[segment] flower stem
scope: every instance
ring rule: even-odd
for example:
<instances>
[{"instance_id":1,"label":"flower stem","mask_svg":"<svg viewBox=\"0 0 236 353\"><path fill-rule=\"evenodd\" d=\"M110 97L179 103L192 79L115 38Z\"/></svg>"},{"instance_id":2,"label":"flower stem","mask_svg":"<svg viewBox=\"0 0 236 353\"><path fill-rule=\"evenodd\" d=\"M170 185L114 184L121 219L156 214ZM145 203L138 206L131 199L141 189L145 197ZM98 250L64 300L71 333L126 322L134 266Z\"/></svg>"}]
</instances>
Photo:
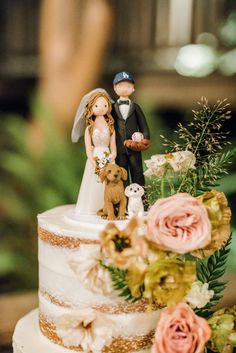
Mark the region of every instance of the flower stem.
<instances>
[{"instance_id":1,"label":"flower stem","mask_svg":"<svg viewBox=\"0 0 236 353\"><path fill-rule=\"evenodd\" d=\"M161 198L164 198L165 196L165 181L166 171L165 171L161 179Z\"/></svg>"}]
</instances>

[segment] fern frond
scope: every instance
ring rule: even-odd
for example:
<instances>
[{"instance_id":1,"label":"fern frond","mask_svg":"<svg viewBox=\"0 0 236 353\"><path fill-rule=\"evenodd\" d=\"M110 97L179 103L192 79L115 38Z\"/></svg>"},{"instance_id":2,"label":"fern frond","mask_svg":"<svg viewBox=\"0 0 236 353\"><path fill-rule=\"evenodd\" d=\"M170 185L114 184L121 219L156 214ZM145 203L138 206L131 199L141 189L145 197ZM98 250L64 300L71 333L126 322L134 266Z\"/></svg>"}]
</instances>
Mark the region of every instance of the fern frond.
<instances>
[{"instance_id":1,"label":"fern frond","mask_svg":"<svg viewBox=\"0 0 236 353\"><path fill-rule=\"evenodd\" d=\"M103 263L101 263L102 266L109 271L110 276L113 286L113 288L119 292L119 296L123 296L126 301L131 301L132 303L137 302L138 298L133 297L129 288L126 282L126 278L128 271L127 269L121 269L110 265L106 265Z\"/></svg>"},{"instance_id":2,"label":"fern frond","mask_svg":"<svg viewBox=\"0 0 236 353\"><path fill-rule=\"evenodd\" d=\"M197 276L199 280L203 283L209 283L209 290L214 290L214 296L210 301L205 307L194 311L200 316L206 317L210 315L211 311L209 311L213 306L217 305L222 296L220 293L224 290L227 284L227 281L219 281L218 279L225 273L226 267L227 258L230 251L230 246L232 238L232 234L231 234L225 246L223 247L208 258L206 262L197 259Z\"/></svg>"}]
</instances>

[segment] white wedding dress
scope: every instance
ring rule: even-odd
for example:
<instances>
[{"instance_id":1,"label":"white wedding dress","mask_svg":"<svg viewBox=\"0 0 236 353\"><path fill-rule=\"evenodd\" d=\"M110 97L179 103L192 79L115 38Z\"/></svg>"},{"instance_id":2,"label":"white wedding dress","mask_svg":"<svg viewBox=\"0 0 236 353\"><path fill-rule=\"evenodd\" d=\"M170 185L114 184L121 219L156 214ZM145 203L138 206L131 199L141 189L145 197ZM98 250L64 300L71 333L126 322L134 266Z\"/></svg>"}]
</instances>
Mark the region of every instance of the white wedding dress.
<instances>
[{"instance_id":1,"label":"white wedding dress","mask_svg":"<svg viewBox=\"0 0 236 353\"><path fill-rule=\"evenodd\" d=\"M105 186L104 183L101 183L99 177L95 173L95 169L91 162L87 159L79 193L77 203L75 209L75 216L84 215L96 215L97 211L103 207L104 201L104 190ZM105 152L110 152L109 148L110 140L110 132L108 127L102 130L94 128L92 136L93 150L93 157L103 158Z\"/></svg>"}]
</instances>

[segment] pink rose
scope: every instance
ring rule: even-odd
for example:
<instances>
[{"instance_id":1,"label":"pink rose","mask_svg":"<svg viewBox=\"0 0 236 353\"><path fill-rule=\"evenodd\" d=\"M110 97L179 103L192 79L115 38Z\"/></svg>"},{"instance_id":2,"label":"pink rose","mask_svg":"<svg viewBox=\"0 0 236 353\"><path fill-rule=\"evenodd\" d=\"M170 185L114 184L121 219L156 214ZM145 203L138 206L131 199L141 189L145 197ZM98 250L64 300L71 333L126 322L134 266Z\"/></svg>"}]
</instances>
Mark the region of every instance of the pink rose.
<instances>
[{"instance_id":1,"label":"pink rose","mask_svg":"<svg viewBox=\"0 0 236 353\"><path fill-rule=\"evenodd\" d=\"M197 316L189 306L185 303L179 303L177 306L171 309L165 309L161 314L160 319L157 325L152 353L202 353L205 345L211 336L211 330L206 320Z\"/></svg>"},{"instance_id":2,"label":"pink rose","mask_svg":"<svg viewBox=\"0 0 236 353\"><path fill-rule=\"evenodd\" d=\"M203 248L211 242L211 225L206 208L203 203L190 195L186 193L179 193L163 199L159 199L150 209L147 219L147 238L155 243L160 249L175 252L181 254L187 253L197 249Z\"/></svg>"}]
</instances>

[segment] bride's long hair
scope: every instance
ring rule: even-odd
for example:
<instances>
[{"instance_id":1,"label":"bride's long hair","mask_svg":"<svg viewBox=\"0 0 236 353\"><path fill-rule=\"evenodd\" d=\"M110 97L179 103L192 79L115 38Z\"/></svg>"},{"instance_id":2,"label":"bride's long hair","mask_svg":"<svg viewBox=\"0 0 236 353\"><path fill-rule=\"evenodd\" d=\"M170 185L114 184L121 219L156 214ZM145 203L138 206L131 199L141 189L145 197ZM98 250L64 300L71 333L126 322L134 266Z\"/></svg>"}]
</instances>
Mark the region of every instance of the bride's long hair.
<instances>
[{"instance_id":1,"label":"bride's long hair","mask_svg":"<svg viewBox=\"0 0 236 353\"><path fill-rule=\"evenodd\" d=\"M86 122L86 126L88 127L90 135L91 136L93 132L94 125L94 121L96 117L92 112L92 108L98 98L102 97L105 98L108 104L108 109L107 113L104 117L109 129L110 133L110 135L112 135L114 131L114 120L112 116L111 115L112 106L110 97L104 92L95 92L95 93L91 95L88 101L84 110L84 117Z\"/></svg>"}]
</instances>

